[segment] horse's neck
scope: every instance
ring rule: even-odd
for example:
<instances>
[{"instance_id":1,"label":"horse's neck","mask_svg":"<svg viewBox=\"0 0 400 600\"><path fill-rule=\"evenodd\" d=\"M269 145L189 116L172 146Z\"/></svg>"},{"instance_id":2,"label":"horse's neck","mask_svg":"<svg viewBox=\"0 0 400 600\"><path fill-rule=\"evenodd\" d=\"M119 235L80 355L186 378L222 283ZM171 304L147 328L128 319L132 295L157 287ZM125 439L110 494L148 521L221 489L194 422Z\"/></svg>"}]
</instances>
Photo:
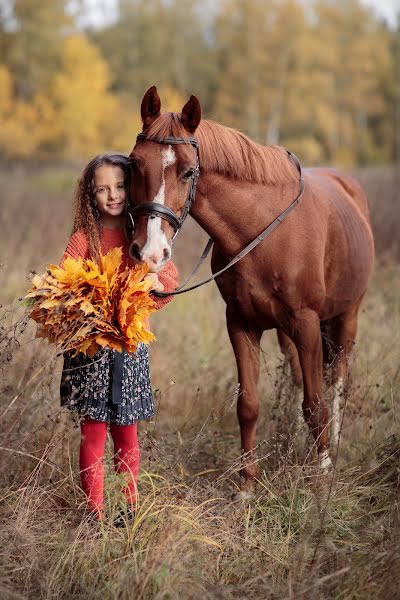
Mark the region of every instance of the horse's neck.
<instances>
[{"instance_id":1,"label":"horse's neck","mask_svg":"<svg viewBox=\"0 0 400 600\"><path fill-rule=\"evenodd\" d=\"M237 252L246 244L254 238L288 206L296 194L295 188L291 185L270 186L235 180L224 176L211 173L205 173L200 177L197 196L192 208L191 214L200 225L216 243L223 242L225 250L229 253Z\"/></svg>"}]
</instances>

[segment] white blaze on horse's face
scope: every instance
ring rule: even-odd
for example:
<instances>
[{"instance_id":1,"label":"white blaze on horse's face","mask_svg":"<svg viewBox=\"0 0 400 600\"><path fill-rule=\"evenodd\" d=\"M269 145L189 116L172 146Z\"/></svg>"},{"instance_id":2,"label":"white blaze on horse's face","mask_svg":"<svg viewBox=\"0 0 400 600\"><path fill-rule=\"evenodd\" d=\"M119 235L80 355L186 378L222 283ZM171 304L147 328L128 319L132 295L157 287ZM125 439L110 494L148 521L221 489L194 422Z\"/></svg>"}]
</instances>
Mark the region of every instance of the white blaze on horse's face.
<instances>
[{"instance_id":1,"label":"white blaze on horse's face","mask_svg":"<svg viewBox=\"0 0 400 600\"><path fill-rule=\"evenodd\" d=\"M142 260L147 263L150 271L157 271L170 259L172 250L170 245L161 227L162 219L159 217L149 217L147 227L147 238L141 253ZM153 202L165 205L165 170L176 162L176 156L171 144L168 147L161 150L161 166L162 170L160 187L157 193L153 199Z\"/></svg>"}]
</instances>

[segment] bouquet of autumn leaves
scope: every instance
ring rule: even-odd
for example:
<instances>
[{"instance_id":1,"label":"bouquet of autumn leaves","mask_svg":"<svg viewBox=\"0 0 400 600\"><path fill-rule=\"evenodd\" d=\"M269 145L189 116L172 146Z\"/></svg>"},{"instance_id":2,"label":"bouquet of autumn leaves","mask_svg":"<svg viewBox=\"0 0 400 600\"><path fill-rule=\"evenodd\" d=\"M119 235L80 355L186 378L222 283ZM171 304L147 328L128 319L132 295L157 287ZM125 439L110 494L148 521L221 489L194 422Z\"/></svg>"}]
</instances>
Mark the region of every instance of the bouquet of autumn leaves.
<instances>
[{"instance_id":1,"label":"bouquet of autumn leaves","mask_svg":"<svg viewBox=\"0 0 400 600\"><path fill-rule=\"evenodd\" d=\"M119 272L122 256L122 248L114 248L106 256L100 256L98 263L88 259L66 257L62 267L50 265L43 276L35 275L32 280L32 287L26 297L29 301L31 309L29 316L39 324L37 337L43 337L56 344L64 351L72 351L74 356L80 352L93 356L99 348L106 346L121 352L123 347L129 352L134 353L139 342L148 343L156 338L148 329L148 316L157 309L150 293L152 282L144 279L148 267L140 265Z\"/></svg>"}]
</instances>

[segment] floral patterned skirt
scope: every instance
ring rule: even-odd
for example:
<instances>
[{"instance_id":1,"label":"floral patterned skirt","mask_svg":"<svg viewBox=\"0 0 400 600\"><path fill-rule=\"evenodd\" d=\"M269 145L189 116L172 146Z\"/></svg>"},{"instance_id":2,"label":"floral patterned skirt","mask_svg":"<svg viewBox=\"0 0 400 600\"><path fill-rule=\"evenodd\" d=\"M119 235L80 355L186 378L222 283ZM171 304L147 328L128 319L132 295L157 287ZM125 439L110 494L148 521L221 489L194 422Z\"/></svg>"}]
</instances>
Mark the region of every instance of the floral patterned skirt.
<instances>
[{"instance_id":1,"label":"floral patterned skirt","mask_svg":"<svg viewBox=\"0 0 400 600\"><path fill-rule=\"evenodd\" d=\"M154 404L150 381L148 354L148 349L144 344L140 343L135 354L130 354L125 351L120 353L108 348L101 348L92 358L81 353L74 358L68 353L64 353L64 364L60 386L61 405L73 411L99 421L112 422L119 425L129 425L134 423L138 420L151 418L154 414Z\"/></svg>"}]
</instances>

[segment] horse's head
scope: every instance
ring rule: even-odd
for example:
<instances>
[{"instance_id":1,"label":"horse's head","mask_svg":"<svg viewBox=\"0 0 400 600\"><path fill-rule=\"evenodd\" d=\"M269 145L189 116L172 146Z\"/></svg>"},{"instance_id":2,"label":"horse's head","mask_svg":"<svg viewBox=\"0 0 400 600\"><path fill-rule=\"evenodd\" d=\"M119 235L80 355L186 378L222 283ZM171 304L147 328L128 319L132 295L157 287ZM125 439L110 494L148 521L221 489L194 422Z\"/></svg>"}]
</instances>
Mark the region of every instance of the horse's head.
<instances>
[{"instance_id":1,"label":"horse's head","mask_svg":"<svg viewBox=\"0 0 400 600\"><path fill-rule=\"evenodd\" d=\"M131 177L130 199L134 228L130 250L130 254L134 260L147 263L150 271L158 272L171 256L173 239L181 226L194 197L199 170L197 144L196 140L192 137L201 119L201 108L198 99L193 95L183 108L181 113L160 113L161 104L156 87L152 86L146 93L141 103L141 113L143 124L143 132L138 137L137 142L130 155Z\"/></svg>"}]
</instances>

